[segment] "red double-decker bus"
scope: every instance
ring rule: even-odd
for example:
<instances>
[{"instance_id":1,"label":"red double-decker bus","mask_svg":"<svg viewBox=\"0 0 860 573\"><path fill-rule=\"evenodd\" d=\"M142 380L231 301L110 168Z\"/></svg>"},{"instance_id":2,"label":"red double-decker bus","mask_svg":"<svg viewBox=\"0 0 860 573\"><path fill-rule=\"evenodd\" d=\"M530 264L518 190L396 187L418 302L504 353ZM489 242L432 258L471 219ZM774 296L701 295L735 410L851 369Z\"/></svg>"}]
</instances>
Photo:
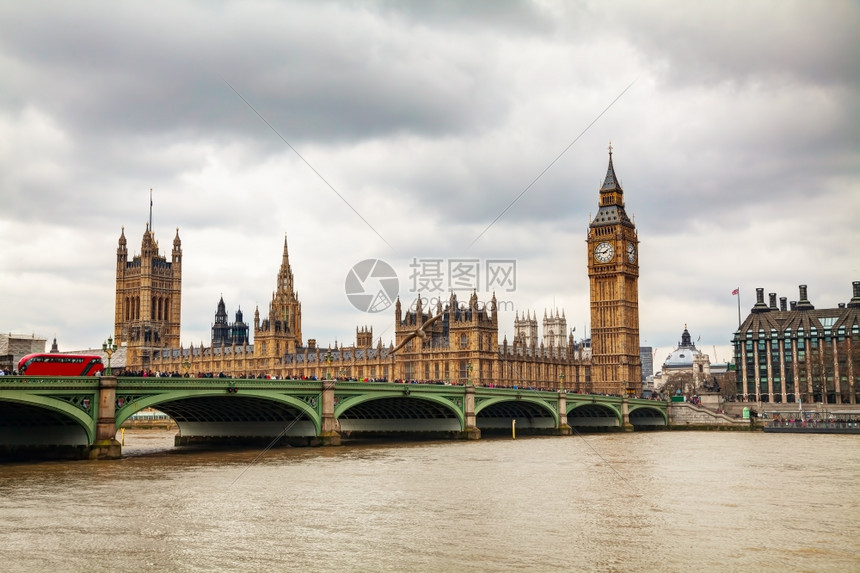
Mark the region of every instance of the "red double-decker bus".
<instances>
[{"instance_id":1,"label":"red double-decker bus","mask_svg":"<svg viewBox=\"0 0 860 573\"><path fill-rule=\"evenodd\" d=\"M105 370L100 356L94 355L81 355L50 353L43 354L32 354L24 356L18 363L18 374L25 376L95 376L100 374Z\"/></svg>"}]
</instances>

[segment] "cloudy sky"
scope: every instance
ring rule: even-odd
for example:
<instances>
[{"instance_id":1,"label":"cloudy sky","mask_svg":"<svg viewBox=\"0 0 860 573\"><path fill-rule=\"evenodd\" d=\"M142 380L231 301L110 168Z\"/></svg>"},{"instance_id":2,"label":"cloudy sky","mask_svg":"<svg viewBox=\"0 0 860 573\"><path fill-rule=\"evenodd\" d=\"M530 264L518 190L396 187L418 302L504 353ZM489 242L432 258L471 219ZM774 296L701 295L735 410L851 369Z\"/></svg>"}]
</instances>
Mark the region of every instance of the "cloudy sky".
<instances>
[{"instance_id":1,"label":"cloudy sky","mask_svg":"<svg viewBox=\"0 0 860 573\"><path fill-rule=\"evenodd\" d=\"M152 226L162 252L168 255L178 227L183 251L182 344L208 342L218 299L223 296L231 319L240 307L250 323L256 306L266 317L286 237L303 311L303 335L324 345L354 341L356 325L367 325L387 344L393 336L393 309L371 314L356 309L345 294L345 280L353 265L365 259L383 259L395 269L404 304L438 263L445 291L421 294L446 297L450 262L515 260L516 288L494 288L504 307L499 335L512 339L514 313L562 309L578 337L590 326L585 237L607 164L609 144L641 242L639 290L642 344L658 347L658 363L678 341L685 324L704 349L724 361L738 318L737 298L730 293L739 286L743 316L753 306L756 286L794 300L802 283L818 308L850 300L852 282L860 277L860 4L849 1L604 2L528 1L447 2L294 2L0 3L0 330L57 339L62 351L99 346L113 331L116 247L123 226L131 253L139 253L153 192ZM477 286L480 299L490 297L485 273Z\"/></svg>"}]
</instances>

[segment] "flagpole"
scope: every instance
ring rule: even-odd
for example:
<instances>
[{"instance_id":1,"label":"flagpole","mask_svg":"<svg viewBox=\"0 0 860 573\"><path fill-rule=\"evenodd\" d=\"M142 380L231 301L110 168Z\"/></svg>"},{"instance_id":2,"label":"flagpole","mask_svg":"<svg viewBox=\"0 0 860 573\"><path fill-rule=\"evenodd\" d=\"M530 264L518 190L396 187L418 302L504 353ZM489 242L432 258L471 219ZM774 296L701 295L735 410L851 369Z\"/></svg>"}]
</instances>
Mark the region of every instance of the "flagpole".
<instances>
[{"instance_id":1,"label":"flagpole","mask_svg":"<svg viewBox=\"0 0 860 573\"><path fill-rule=\"evenodd\" d=\"M738 324L740 330L741 324L741 313L740 296L740 292L738 287L737 291L738 311Z\"/></svg>"}]
</instances>

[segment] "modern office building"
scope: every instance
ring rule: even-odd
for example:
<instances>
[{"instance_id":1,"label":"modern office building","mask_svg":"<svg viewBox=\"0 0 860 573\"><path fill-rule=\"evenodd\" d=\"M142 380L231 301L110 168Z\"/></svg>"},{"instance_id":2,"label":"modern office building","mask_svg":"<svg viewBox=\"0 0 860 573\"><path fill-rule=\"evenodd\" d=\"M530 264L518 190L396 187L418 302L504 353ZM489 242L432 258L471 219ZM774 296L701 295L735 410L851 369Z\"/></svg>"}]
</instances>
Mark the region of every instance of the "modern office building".
<instances>
[{"instance_id":1,"label":"modern office building","mask_svg":"<svg viewBox=\"0 0 860 573\"><path fill-rule=\"evenodd\" d=\"M854 281L853 295L848 303L840 303L834 308L816 309L809 300L806 285L799 286L799 300L788 303L786 297L780 297L777 304L777 293L769 293L769 304L764 301L764 288L756 289L757 301L735 334L733 341L737 376L737 397L743 400L776 403L795 403L860 404L860 281Z\"/></svg>"}]
</instances>

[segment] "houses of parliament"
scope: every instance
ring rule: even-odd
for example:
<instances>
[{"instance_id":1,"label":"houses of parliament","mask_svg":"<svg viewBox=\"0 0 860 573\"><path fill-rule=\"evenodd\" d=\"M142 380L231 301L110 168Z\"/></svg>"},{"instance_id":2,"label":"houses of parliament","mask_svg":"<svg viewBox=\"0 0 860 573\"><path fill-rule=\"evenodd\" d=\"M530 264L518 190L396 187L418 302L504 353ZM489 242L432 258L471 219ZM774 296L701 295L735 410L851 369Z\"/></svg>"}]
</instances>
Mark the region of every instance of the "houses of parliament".
<instances>
[{"instance_id":1,"label":"houses of parliament","mask_svg":"<svg viewBox=\"0 0 860 573\"><path fill-rule=\"evenodd\" d=\"M394 305L395 340L385 347L379 339L374 346L372 328L357 327L354 345L323 348L303 336L301 303L295 288L286 237L275 289L265 318L256 307L252 324L246 324L240 310L229 323L223 298L218 302L210 346L180 346L182 251L178 228L174 238L170 260L160 252L152 230L147 224L139 254L129 259L125 234L122 230L117 251L114 341L127 347L126 369L182 374L223 373L231 377L342 378L362 380L411 381L540 388L613 395L638 394L641 388L638 297L639 245L635 225L625 212L622 187L615 173L610 146L607 172L599 191L599 208L587 231L588 267L590 294L591 348L576 345L567 328L565 316L555 311L544 317L544 338L539 344L537 317L535 313L516 313L513 340L499 340L499 319L495 294L486 306L479 303L476 292L464 301L451 294L447 303L437 302L434 308L424 308L419 297L413 308L404 310L399 297Z\"/></svg>"}]
</instances>

